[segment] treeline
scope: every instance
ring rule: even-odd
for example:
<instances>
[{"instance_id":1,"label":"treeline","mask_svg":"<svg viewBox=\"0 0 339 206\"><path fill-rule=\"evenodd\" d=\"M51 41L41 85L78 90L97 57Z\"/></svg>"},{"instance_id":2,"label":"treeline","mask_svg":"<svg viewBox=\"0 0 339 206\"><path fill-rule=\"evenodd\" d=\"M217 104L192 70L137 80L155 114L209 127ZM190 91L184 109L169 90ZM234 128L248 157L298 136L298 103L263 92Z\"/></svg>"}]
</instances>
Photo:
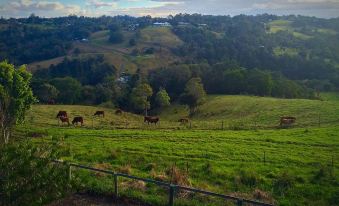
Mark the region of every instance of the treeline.
<instances>
[{"instance_id":1,"label":"treeline","mask_svg":"<svg viewBox=\"0 0 339 206\"><path fill-rule=\"evenodd\" d=\"M264 18L247 16L225 17L211 17L197 16L195 18L200 20L193 20L192 16L187 15L180 18L181 21L190 22L194 21L203 22L211 22L203 19L213 18L218 22L218 18L223 20L223 25L218 27L212 23L205 27L190 25L192 26L175 26L173 30L185 43L174 51L176 54L183 57L184 61L191 63L204 63L215 64L227 60L237 61L240 66L248 68L259 68L264 70L277 71L281 73L289 79L300 80L310 79L329 80L333 86L337 87L337 83L339 79L338 65L339 61L339 40L338 35L333 35L316 32L319 28L328 28L339 33L334 26L328 22L337 22L339 20L319 20L319 22L327 22L328 27L318 24L313 27L300 28L302 34L306 34L307 28L313 32L309 38L296 38L293 33L287 31L283 31L275 33L270 33L268 23L278 17L267 19L271 16ZM274 51L278 48L295 48L296 52L292 55L277 55ZM290 19L299 19L290 17Z\"/></svg>"},{"instance_id":2,"label":"treeline","mask_svg":"<svg viewBox=\"0 0 339 206\"><path fill-rule=\"evenodd\" d=\"M208 94L245 94L263 96L271 96L283 98L314 98L314 91L308 88L304 85L288 79L281 74L274 72L257 69L248 69L242 68L233 62L228 62L224 63L219 63L214 65L204 64L178 65L153 71L150 75L149 81L154 88L164 87L169 93L172 99L177 99L183 91L184 86L187 81L192 78L199 78L201 79L205 89Z\"/></svg>"},{"instance_id":3,"label":"treeline","mask_svg":"<svg viewBox=\"0 0 339 206\"><path fill-rule=\"evenodd\" d=\"M38 98L40 102L47 103L52 100L57 103L70 104L104 104L107 106L116 106L130 111L139 112L150 109L159 108L170 105L172 102L176 102L188 105L193 113L197 106L204 102L205 94L245 94L263 96L270 96L286 98L314 98L314 90L309 89L302 84L287 79L282 75L276 72L266 71L258 69L246 69L241 67L236 63L232 61L212 65L206 64L180 64L154 70L149 73L146 73L140 70L135 74L128 74L118 75L116 68L105 63L103 56L72 59L64 59L59 65L51 65L49 68L41 70L35 73L32 85L34 93Z\"/></svg>"}]
</instances>

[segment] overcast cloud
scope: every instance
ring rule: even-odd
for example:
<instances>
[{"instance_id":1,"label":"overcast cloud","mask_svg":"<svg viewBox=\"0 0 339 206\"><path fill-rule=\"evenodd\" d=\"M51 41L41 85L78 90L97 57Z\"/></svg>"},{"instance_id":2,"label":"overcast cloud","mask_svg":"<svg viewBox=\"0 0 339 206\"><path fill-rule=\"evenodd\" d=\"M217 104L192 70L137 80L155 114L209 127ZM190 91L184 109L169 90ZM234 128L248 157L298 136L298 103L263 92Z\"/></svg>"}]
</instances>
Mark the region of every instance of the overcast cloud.
<instances>
[{"instance_id":1,"label":"overcast cloud","mask_svg":"<svg viewBox=\"0 0 339 206\"><path fill-rule=\"evenodd\" d=\"M339 0L250 0L0 0L0 16L7 17L25 17L33 13L40 16L50 17L70 15L71 14L91 16L111 15L126 14L134 16L141 16L145 15L158 16L167 16L171 14L184 13L196 13L216 15L232 15L245 14L252 15L266 13L281 15L296 14L329 18L339 16Z\"/></svg>"}]
</instances>

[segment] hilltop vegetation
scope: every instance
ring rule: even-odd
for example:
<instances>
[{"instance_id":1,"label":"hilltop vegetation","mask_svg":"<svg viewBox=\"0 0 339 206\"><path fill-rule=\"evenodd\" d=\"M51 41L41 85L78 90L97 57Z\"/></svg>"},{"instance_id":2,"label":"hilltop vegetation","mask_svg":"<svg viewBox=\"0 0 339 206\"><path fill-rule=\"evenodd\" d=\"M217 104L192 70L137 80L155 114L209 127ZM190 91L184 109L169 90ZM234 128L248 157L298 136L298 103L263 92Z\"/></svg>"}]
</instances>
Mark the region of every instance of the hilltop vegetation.
<instances>
[{"instance_id":1,"label":"hilltop vegetation","mask_svg":"<svg viewBox=\"0 0 339 206\"><path fill-rule=\"evenodd\" d=\"M156 94L160 87L165 88L170 95L172 102L178 102L185 84L192 78L200 77L208 94L248 94L289 98L316 98L315 91L334 91L338 89L339 72L338 68L339 62L338 19L322 19L313 17L261 15L255 16L210 16L181 14L168 19L162 18L141 17L137 18L125 16L90 18L73 16L47 19L35 16L19 19L1 19L0 35L1 47L0 59L6 59L16 64L29 64L35 79L39 78L48 84L54 78L61 78L68 75L80 82L82 87L88 90L89 86L100 88L104 90L112 90L107 97L74 101L98 104L105 100L129 110L134 110L129 106L120 104L128 99L126 95L139 83L149 83ZM113 80L123 82L124 86L107 86L107 80L102 80L95 83L84 82L82 75L73 74L69 75L69 71L74 67L64 62L73 62L80 66L88 63L93 58L100 58L101 64L92 64L81 69L90 76L90 71L103 71L108 64L115 70L114 74L109 75ZM166 84L159 84L155 78L161 77L163 82L172 82L164 76L162 70L170 70L176 67L184 68L189 67L190 73L182 86L174 91ZM153 22L170 22L171 27L156 27ZM43 76L40 71L47 70ZM34 47L30 46L34 41Z\"/></svg>"}]
</instances>

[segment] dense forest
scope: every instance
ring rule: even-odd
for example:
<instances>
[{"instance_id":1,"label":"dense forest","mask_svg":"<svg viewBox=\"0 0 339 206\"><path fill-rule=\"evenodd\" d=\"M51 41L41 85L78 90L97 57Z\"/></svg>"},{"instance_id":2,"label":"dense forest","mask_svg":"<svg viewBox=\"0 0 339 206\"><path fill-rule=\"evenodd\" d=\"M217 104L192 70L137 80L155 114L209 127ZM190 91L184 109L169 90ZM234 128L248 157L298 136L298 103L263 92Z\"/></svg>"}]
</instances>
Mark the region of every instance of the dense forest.
<instances>
[{"instance_id":1,"label":"dense forest","mask_svg":"<svg viewBox=\"0 0 339 206\"><path fill-rule=\"evenodd\" d=\"M17 66L63 56L64 60L55 65L53 64L34 72L32 86L35 94L41 102L47 102L52 99L60 103L102 104L107 103L131 110L142 111L141 104L151 108L161 105L157 100L160 94L174 101L196 106L205 91L208 94L246 94L287 98L316 98L317 91L329 91L339 89L339 19L321 19L316 17L263 15L253 16L212 16L181 14L165 18L119 16L113 17L104 16L97 18L71 16L55 18L43 18L33 15L27 18L15 19L0 19L0 60L7 60ZM120 44L127 39L129 48L138 44L141 29L152 27L155 22L170 22L170 29L183 43L169 50L177 58L173 64L145 71L139 68L133 73L126 73L105 61L102 55L75 58L81 51L73 45L77 42L87 41L94 32L109 31L109 38L106 44ZM160 51L155 46L147 48L141 53L134 49L130 56L151 55ZM203 88L202 94L194 94L194 90ZM192 98L186 98L190 91ZM131 35L126 35L127 30Z\"/></svg>"}]
</instances>

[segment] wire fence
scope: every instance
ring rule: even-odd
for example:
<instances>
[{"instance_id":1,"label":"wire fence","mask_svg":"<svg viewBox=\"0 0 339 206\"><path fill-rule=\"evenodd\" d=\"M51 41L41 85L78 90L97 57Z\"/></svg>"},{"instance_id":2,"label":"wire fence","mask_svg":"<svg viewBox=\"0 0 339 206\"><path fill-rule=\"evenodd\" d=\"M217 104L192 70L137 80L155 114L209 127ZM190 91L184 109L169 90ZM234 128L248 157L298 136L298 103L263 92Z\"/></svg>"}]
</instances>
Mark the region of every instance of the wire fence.
<instances>
[{"instance_id":1,"label":"wire fence","mask_svg":"<svg viewBox=\"0 0 339 206\"><path fill-rule=\"evenodd\" d=\"M268 206L273 206L273 204L266 203L248 199L239 198L234 196L221 194L208 191L194 188L185 186L177 185L161 181L129 175L129 174L120 173L107 170L100 169L87 166L73 163L69 163L55 159L54 163L63 164L68 165L68 171L70 181L72 177L73 168L78 168L91 171L93 172L97 172L113 176L114 190L114 196L116 200L119 196L119 177L124 178L141 181L147 183L153 184L162 187L168 188L168 206L175 206L175 197L177 192L181 191L185 191L195 193L197 193L222 199L226 201L230 201L235 202L237 206L241 206L251 204L249 205Z\"/></svg>"}]
</instances>

